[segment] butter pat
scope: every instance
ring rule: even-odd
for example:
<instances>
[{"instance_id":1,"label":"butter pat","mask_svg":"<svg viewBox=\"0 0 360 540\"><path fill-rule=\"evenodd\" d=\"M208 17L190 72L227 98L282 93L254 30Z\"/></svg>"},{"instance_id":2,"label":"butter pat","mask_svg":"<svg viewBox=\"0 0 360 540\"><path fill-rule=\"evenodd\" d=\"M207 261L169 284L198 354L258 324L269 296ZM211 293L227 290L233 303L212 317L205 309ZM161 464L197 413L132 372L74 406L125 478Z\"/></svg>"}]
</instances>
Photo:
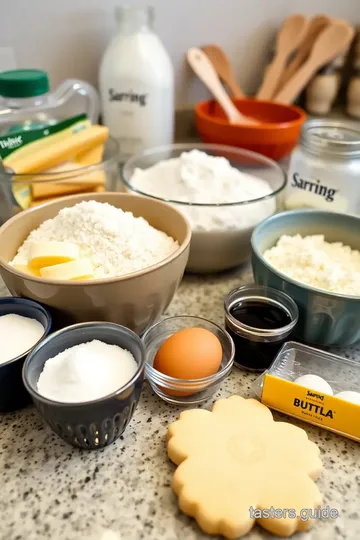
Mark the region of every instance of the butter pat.
<instances>
[{"instance_id":1,"label":"butter pat","mask_svg":"<svg viewBox=\"0 0 360 540\"><path fill-rule=\"evenodd\" d=\"M39 269L72 261L79 257L79 250L77 245L73 243L52 241L50 242L33 242L30 247L28 264L31 269Z\"/></svg>"},{"instance_id":2,"label":"butter pat","mask_svg":"<svg viewBox=\"0 0 360 540\"><path fill-rule=\"evenodd\" d=\"M48 279L57 280L77 280L88 279L93 277L93 269L91 263L86 259L80 259L72 261L41 268L40 271L41 277Z\"/></svg>"},{"instance_id":3,"label":"butter pat","mask_svg":"<svg viewBox=\"0 0 360 540\"><path fill-rule=\"evenodd\" d=\"M32 276L39 277L40 277L40 273L39 269L30 268L28 265L22 265L18 264L20 265L14 265L14 269L16 270Z\"/></svg>"}]
</instances>

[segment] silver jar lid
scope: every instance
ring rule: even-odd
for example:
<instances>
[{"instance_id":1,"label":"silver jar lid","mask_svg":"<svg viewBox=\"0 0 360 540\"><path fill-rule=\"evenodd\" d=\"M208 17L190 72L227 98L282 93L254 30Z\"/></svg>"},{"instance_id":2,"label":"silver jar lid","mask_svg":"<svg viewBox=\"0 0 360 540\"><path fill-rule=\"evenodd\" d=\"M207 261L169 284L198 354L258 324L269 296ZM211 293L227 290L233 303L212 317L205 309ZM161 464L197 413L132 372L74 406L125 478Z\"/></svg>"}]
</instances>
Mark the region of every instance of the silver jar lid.
<instances>
[{"instance_id":1,"label":"silver jar lid","mask_svg":"<svg viewBox=\"0 0 360 540\"><path fill-rule=\"evenodd\" d=\"M303 128L300 141L302 147L313 154L344 159L355 159L360 158L360 131L352 127L345 123L326 120L313 120L307 122Z\"/></svg>"}]
</instances>

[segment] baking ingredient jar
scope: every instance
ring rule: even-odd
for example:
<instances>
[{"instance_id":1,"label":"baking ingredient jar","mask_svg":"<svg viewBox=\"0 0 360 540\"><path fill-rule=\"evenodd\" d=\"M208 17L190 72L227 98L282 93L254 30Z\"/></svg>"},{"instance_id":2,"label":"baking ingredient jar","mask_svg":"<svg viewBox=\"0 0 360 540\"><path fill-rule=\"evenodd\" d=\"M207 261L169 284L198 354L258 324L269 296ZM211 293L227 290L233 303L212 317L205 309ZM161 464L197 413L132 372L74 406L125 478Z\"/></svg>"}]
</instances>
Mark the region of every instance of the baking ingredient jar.
<instances>
[{"instance_id":1,"label":"baking ingredient jar","mask_svg":"<svg viewBox=\"0 0 360 540\"><path fill-rule=\"evenodd\" d=\"M0 73L0 135L12 135L12 133L27 132L32 129L47 127L67 118L81 114L86 114L92 124L99 120L99 96L94 87L84 81L73 79L63 81L54 91L50 92L50 85L47 73L37 69L20 69ZM9 144L13 143L9 139Z\"/></svg>"},{"instance_id":2,"label":"baking ingredient jar","mask_svg":"<svg viewBox=\"0 0 360 540\"><path fill-rule=\"evenodd\" d=\"M232 290L225 298L224 304L225 316L225 327L235 343L235 365L250 371L264 371L271 365L281 347L288 339L297 323L299 315L297 305L291 297L280 291L265 286L247 285Z\"/></svg>"},{"instance_id":3,"label":"baking ingredient jar","mask_svg":"<svg viewBox=\"0 0 360 540\"><path fill-rule=\"evenodd\" d=\"M325 120L308 121L303 128L299 145L292 154L288 173L288 181L285 193L285 207L289 210L300 208L314 208L344 213L360 215L360 131L347 124Z\"/></svg>"},{"instance_id":4,"label":"baking ingredient jar","mask_svg":"<svg viewBox=\"0 0 360 540\"><path fill-rule=\"evenodd\" d=\"M112 136L118 140L120 148L120 160L123 162L132 155L152 147L172 144L174 121L174 73L170 58L159 38L153 31L154 12L151 7L121 6L116 11L119 27L118 33L105 51L100 68L100 85L103 119Z\"/></svg>"}]
</instances>

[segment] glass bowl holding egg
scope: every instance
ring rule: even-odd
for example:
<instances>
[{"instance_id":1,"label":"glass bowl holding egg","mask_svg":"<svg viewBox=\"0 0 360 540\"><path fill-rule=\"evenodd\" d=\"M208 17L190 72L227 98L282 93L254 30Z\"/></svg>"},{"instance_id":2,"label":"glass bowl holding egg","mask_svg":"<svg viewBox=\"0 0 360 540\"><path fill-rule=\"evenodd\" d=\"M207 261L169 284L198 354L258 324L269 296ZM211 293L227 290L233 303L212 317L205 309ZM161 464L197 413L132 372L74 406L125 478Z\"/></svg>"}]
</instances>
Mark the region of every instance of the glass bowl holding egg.
<instances>
[{"instance_id":1,"label":"glass bowl holding egg","mask_svg":"<svg viewBox=\"0 0 360 540\"><path fill-rule=\"evenodd\" d=\"M204 318L192 316L176 316L162 320L151 327L143 334L142 339L146 352L145 374L148 381L155 393L165 401L172 404L189 406L203 403L212 397L229 374L232 368L234 360L234 344L229 334L216 324Z\"/></svg>"},{"instance_id":2,"label":"glass bowl holding egg","mask_svg":"<svg viewBox=\"0 0 360 540\"><path fill-rule=\"evenodd\" d=\"M122 167L121 178L126 190L130 192L164 201L173 205L185 215L191 225L192 237L187 271L204 273L222 271L240 265L250 257L251 249L251 235L255 227L263 220L282 209L282 197L286 182L285 173L276 162L255 152L233 147L196 143L167 145L132 156ZM113 191L120 190L121 186L112 186Z\"/></svg>"}]
</instances>

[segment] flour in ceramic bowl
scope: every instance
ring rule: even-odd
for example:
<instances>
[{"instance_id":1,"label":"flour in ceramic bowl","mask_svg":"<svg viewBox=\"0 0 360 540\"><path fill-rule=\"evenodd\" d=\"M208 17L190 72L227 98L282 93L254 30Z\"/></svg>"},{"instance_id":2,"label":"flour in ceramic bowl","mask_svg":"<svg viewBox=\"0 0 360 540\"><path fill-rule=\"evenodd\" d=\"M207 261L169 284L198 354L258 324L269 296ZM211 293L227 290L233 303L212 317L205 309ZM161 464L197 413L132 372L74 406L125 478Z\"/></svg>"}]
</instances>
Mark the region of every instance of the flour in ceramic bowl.
<instances>
[{"instance_id":1,"label":"flour in ceramic bowl","mask_svg":"<svg viewBox=\"0 0 360 540\"><path fill-rule=\"evenodd\" d=\"M195 149L189 152L184 152L179 157L161 161L153 166L146 169L135 169L130 181L133 188L151 196L162 198L169 201L175 201L189 203L220 205L227 203L238 203L257 200L270 195L273 191L272 187L263 179L242 172L233 166L225 157L213 156ZM234 230L248 229L275 212L276 201L272 198L267 200L256 202L250 205L227 206L194 206L178 205L178 209L184 213L191 223L193 230L199 231Z\"/></svg>"},{"instance_id":2,"label":"flour in ceramic bowl","mask_svg":"<svg viewBox=\"0 0 360 540\"><path fill-rule=\"evenodd\" d=\"M316 288L335 293L352 296L360 296L360 251L351 249L351 247L338 242L326 242L324 235L313 235L301 237L299 234L294 236L282 235L276 245L263 253L264 259L280 272L300 282Z\"/></svg>"},{"instance_id":3,"label":"flour in ceramic bowl","mask_svg":"<svg viewBox=\"0 0 360 540\"><path fill-rule=\"evenodd\" d=\"M29 251L33 242L45 242L49 241L70 242L78 246L81 258L88 259L92 265L95 278L107 278L126 274L144 269L161 261L175 252L179 246L178 242L163 232L156 229L141 217L136 217L130 212L126 212L107 203L102 203L95 201L83 201L74 206L64 208L52 219L46 220L37 229L32 231L20 248L10 264L15 265L26 265L29 259Z\"/></svg>"}]
</instances>

